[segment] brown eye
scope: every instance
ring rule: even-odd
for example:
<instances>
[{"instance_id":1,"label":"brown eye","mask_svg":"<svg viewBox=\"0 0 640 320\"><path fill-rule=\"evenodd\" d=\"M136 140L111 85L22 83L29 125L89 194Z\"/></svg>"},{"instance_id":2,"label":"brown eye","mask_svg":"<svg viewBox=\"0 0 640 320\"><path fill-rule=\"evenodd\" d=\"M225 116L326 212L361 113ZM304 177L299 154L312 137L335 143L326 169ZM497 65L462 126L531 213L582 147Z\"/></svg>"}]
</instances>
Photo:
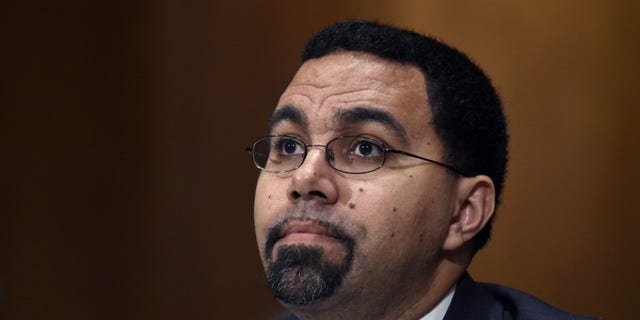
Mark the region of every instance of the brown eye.
<instances>
[{"instance_id":1,"label":"brown eye","mask_svg":"<svg viewBox=\"0 0 640 320\"><path fill-rule=\"evenodd\" d=\"M285 155L297 155L305 153L305 146L301 142L291 138L285 137L277 140L275 144L275 148L280 154Z\"/></svg>"},{"instance_id":2,"label":"brown eye","mask_svg":"<svg viewBox=\"0 0 640 320\"><path fill-rule=\"evenodd\" d=\"M353 153L358 156L365 157L378 157L382 155L383 149L380 145L370 140L363 140L356 142L355 147Z\"/></svg>"},{"instance_id":3,"label":"brown eye","mask_svg":"<svg viewBox=\"0 0 640 320\"><path fill-rule=\"evenodd\" d=\"M291 140L284 142L283 145L283 151L288 154L292 154L296 152L297 146L295 142Z\"/></svg>"}]
</instances>

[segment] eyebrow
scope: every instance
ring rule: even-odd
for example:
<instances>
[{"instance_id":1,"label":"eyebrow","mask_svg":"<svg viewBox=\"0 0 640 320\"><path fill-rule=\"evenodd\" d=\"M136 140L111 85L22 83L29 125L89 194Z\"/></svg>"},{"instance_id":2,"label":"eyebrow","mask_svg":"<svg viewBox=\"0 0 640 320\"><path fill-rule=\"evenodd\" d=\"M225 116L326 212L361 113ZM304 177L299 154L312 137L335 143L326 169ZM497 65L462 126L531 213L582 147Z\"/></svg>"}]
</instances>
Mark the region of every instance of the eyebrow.
<instances>
[{"instance_id":1,"label":"eyebrow","mask_svg":"<svg viewBox=\"0 0 640 320\"><path fill-rule=\"evenodd\" d=\"M408 140L408 136L404 128L396 118L389 112L379 109L371 107L356 107L351 109L339 111L334 117L336 121L340 126L345 127L353 124L365 122L376 122L388 128L401 139L405 142Z\"/></svg>"},{"instance_id":2,"label":"eyebrow","mask_svg":"<svg viewBox=\"0 0 640 320\"><path fill-rule=\"evenodd\" d=\"M302 127L307 127L308 121L305 114L301 112L298 108L290 105L285 105L285 106L277 110L272 116L269 122L268 127L268 134L271 134L273 132L273 128L279 123L285 121L290 121Z\"/></svg>"},{"instance_id":3,"label":"eyebrow","mask_svg":"<svg viewBox=\"0 0 640 320\"><path fill-rule=\"evenodd\" d=\"M391 113L377 108L365 106L361 106L345 110L339 110L334 116L334 120L340 127L347 127L354 124L366 122L375 122L380 124L389 129L404 142L408 141L408 136L404 128L396 118ZM272 134L274 127L284 121L290 121L304 128L308 127L308 120L305 114L299 109L291 105L285 105L274 113L269 122L268 127L268 134Z\"/></svg>"}]
</instances>

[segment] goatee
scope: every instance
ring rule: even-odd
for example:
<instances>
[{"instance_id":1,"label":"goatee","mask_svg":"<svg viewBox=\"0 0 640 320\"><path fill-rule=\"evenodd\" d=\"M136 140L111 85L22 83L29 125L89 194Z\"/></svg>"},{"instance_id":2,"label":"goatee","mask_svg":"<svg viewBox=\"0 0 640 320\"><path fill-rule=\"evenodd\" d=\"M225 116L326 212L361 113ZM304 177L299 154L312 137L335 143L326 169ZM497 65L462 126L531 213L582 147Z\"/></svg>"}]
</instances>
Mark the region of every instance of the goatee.
<instances>
[{"instance_id":1,"label":"goatee","mask_svg":"<svg viewBox=\"0 0 640 320\"><path fill-rule=\"evenodd\" d=\"M353 240L348 237L335 226L330 226L332 231L343 244L345 251L344 257L338 261L334 261L326 257L324 248L316 245L284 245L278 248L275 259L273 253L279 227L272 228L265 247L265 251L267 262L267 279L272 295L283 303L295 305L307 305L319 300L332 296L341 284L345 276L351 268L354 248Z\"/></svg>"}]
</instances>

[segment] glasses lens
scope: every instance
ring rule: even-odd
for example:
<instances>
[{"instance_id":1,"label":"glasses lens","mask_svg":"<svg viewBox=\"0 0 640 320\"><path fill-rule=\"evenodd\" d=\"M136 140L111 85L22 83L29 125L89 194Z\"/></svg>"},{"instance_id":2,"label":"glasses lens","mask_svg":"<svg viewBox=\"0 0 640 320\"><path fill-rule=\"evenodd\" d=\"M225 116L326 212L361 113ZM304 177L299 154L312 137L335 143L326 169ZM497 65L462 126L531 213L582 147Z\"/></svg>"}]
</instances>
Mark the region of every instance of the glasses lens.
<instances>
[{"instance_id":1,"label":"glasses lens","mask_svg":"<svg viewBox=\"0 0 640 320\"><path fill-rule=\"evenodd\" d=\"M331 141L327 146L327 153L331 153L333 157L330 160L331 165L337 170L349 173L364 173L373 171L381 167L384 162L384 146L379 141L364 137L341 137Z\"/></svg>"},{"instance_id":2,"label":"glasses lens","mask_svg":"<svg viewBox=\"0 0 640 320\"><path fill-rule=\"evenodd\" d=\"M265 171L272 172L285 172L295 169L300 166L305 157L306 149L304 142L296 138L285 136L272 136L263 138L255 142L252 149L253 159L257 167Z\"/></svg>"}]
</instances>

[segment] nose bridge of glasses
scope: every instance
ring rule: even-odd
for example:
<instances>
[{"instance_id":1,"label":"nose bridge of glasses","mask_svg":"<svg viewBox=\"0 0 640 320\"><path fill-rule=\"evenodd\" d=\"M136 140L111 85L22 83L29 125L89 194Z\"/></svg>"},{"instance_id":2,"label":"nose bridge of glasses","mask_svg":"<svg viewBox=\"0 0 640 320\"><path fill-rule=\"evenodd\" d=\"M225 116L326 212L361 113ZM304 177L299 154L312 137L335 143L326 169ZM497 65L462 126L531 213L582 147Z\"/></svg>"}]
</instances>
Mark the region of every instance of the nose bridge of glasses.
<instances>
[{"instance_id":1,"label":"nose bridge of glasses","mask_svg":"<svg viewBox=\"0 0 640 320\"><path fill-rule=\"evenodd\" d=\"M332 166L335 161L335 154L329 143L329 144L325 145L319 144L312 144L306 145L306 149L307 157L308 157L311 150L312 149L324 149L325 154L325 158Z\"/></svg>"}]
</instances>

